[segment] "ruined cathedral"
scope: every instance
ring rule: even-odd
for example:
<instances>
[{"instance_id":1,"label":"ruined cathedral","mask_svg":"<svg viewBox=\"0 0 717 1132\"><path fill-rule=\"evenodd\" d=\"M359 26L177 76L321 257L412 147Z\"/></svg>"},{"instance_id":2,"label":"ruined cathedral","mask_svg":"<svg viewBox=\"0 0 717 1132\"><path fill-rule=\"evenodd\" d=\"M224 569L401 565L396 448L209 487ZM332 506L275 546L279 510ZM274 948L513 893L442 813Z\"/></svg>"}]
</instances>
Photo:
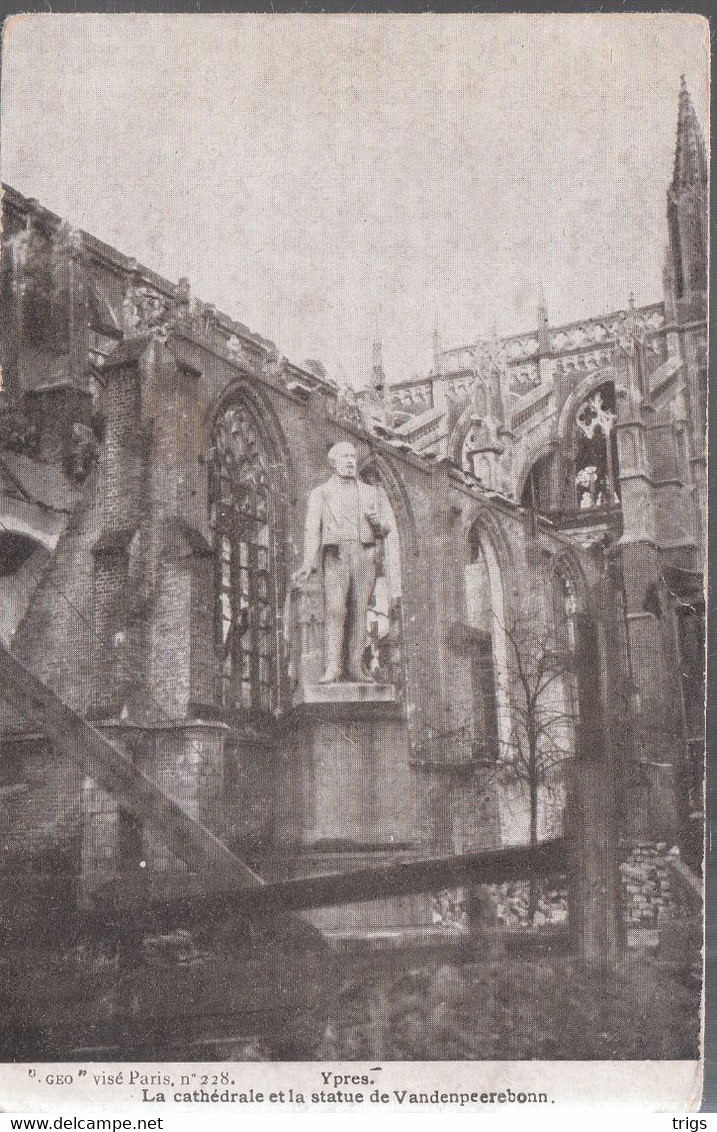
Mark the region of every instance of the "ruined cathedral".
<instances>
[{"instance_id":1,"label":"ruined cathedral","mask_svg":"<svg viewBox=\"0 0 717 1132\"><path fill-rule=\"evenodd\" d=\"M664 290L646 307L618 295L614 313L556 326L541 299L534 327L513 335L444 348L435 335L431 372L398 384L386 379L377 344L370 379L339 387L318 363L295 364L265 339L195 297L186 278L173 284L6 186L3 193L0 433L0 642L79 728L78 719L122 756L122 773L99 773L57 741L64 716L48 734L46 709L5 680L0 688L0 829L5 873L65 875L72 905L83 911L139 863L157 893L189 885L191 871L163 823L142 827L123 803L123 784L133 767L166 809L219 841L263 881L288 880L560 838L571 764L593 759L614 799L616 852L623 872L623 913L634 939L664 922L676 897L668 860L698 873L702 854L708 175L705 147L688 91L682 84L672 179L666 201ZM326 939L464 928L471 914L460 894L428 893L317 908L307 915ZM504 890L494 892L496 917L524 915ZM540 906L543 920L560 919L558 890Z\"/></svg>"}]
</instances>

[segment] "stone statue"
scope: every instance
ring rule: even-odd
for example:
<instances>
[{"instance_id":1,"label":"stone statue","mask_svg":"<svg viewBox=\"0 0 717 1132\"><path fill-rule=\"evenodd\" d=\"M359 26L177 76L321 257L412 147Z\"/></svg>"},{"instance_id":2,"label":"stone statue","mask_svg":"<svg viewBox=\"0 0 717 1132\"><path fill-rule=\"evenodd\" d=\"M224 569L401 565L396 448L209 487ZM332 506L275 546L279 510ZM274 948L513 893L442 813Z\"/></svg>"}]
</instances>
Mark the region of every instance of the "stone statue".
<instances>
[{"instance_id":1,"label":"stone statue","mask_svg":"<svg viewBox=\"0 0 717 1132\"><path fill-rule=\"evenodd\" d=\"M356 451L350 442L340 442L329 450L328 459L335 472L330 479L313 490L309 497L306 521L303 565L293 579L299 584L318 571L322 572L324 599L324 673L319 682L324 685L342 680L373 683L373 677L364 669L363 656L367 641L367 612L378 574L382 572L383 542L390 530L390 508L383 488L358 481Z\"/></svg>"}]
</instances>

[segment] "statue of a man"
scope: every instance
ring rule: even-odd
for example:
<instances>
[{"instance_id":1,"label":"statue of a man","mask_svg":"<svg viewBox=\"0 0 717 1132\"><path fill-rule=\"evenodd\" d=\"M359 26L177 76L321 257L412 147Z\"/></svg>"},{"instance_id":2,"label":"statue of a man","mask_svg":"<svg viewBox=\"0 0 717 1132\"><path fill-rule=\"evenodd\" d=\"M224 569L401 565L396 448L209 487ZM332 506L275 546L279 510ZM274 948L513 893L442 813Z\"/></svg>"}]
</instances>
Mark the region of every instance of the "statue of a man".
<instances>
[{"instance_id":1,"label":"statue of a man","mask_svg":"<svg viewBox=\"0 0 717 1132\"><path fill-rule=\"evenodd\" d=\"M338 682L343 678L352 682L373 682L373 677L364 669L363 656L367 641L367 612L377 578L380 544L390 530L388 501L382 488L358 481L356 450L350 442L339 442L329 450L328 459L335 472L330 479L313 490L309 497L305 529L303 565L296 575L296 581L303 581L320 569L323 573L325 620L325 672L319 681L323 684Z\"/></svg>"}]
</instances>

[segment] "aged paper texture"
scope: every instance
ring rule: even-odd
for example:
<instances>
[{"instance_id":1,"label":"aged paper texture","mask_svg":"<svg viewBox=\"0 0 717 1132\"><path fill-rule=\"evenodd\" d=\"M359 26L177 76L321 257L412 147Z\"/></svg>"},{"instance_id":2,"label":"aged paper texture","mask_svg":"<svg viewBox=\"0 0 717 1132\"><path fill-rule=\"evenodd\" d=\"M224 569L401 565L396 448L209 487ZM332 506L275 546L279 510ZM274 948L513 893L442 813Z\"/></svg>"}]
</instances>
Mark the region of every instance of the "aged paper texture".
<instances>
[{"instance_id":1,"label":"aged paper texture","mask_svg":"<svg viewBox=\"0 0 717 1132\"><path fill-rule=\"evenodd\" d=\"M29 1113L128 1108L141 1112L348 1109L527 1111L587 1102L681 1112L699 1105L702 960L707 341L709 25L691 15L41 15L6 20L2 56L2 270L0 278L0 1108Z\"/></svg>"}]
</instances>

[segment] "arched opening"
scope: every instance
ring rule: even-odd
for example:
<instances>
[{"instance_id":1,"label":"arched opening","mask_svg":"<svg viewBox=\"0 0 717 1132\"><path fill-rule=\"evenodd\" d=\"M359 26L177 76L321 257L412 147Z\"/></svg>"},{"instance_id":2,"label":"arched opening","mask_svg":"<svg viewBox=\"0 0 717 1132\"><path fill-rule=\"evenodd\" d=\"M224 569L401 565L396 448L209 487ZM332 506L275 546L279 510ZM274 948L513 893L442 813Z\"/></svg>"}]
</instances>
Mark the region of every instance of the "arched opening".
<instances>
[{"instance_id":1,"label":"arched opening","mask_svg":"<svg viewBox=\"0 0 717 1132\"><path fill-rule=\"evenodd\" d=\"M403 638L401 584L401 547L397 517L378 465L372 461L362 468L360 477L362 481L383 490L382 511L387 513L389 532L379 546L377 579L367 614L367 644L364 660L365 667L379 683L393 684L399 690L403 685Z\"/></svg>"},{"instance_id":2,"label":"arched opening","mask_svg":"<svg viewBox=\"0 0 717 1132\"><path fill-rule=\"evenodd\" d=\"M619 471L617 439L615 427L617 419L615 387L613 382L605 382L580 402L574 417L575 459L574 477L575 491L575 505L581 511L606 509L620 504Z\"/></svg>"},{"instance_id":3,"label":"arched opening","mask_svg":"<svg viewBox=\"0 0 717 1132\"><path fill-rule=\"evenodd\" d=\"M472 422L465 435L461 449L460 463L463 470L474 476L487 486L493 486L492 481L496 458L502 450L485 424L480 420Z\"/></svg>"},{"instance_id":4,"label":"arched opening","mask_svg":"<svg viewBox=\"0 0 717 1132\"><path fill-rule=\"evenodd\" d=\"M32 595L50 555L50 550L33 531L24 528L16 530L6 529L0 532L0 640L9 645L15 630L26 611Z\"/></svg>"},{"instance_id":5,"label":"arched opening","mask_svg":"<svg viewBox=\"0 0 717 1132\"><path fill-rule=\"evenodd\" d=\"M577 645L576 628L577 600L575 583L568 573L558 564L553 574L553 611L556 634L556 642L561 655L568 657L575 655Z\"/></svg>"},{"instance_id":6,"label":"arched opening","mask_svg":"<svg viewBox=\"0 0 717 1132\"><path fill-rule=\"evenodd\" d=\"M475 755L479 760L496 761L510 737L510 700L508 686L508 664L503 587L498 559L490 541L476 523L471 530L469 538L470 561L465 570L466 618L470 632L473 698L472 710L473 722L473 747Z\"/></svg>"},{"instance_id":7,"label":"arched opening","mask_svg":"<svg viewBox=\"0 0 717 1132\"><path fill-rule=\"evenodd\" d=\"M521 496L521 506L537 512L546 513L552 510L555 506L552 496L552 480L554 457L553 452L548 452L537 459L531 467L525 480Z\"/></svg>"},{"instance_id":8,"label":"arched opening","mask_svg":"<svg viewBox=\"0 0 717 1132\"><path fill-rule=\"evenodd\" d=\"M278 711L281 685L280 644L280 614L283 585L279 573L280 524L277 510L278 486L272 482L271 469L277 465L250 409L240 403L224 409L215 420L210 453L210 524L215 552L215 669L217 702L225 708L245 712L273 713Z\"/></svg>"},{"instance_id":9,"label":"arched opening","mask_svg":"<svg viewBox=\"0 0 717 1132\"><path fill-rule=\"evenodd\" d=\"M566 724L573 740L577 721L578 698L577 677L577 620L578 604L576 584L570 572L559 562L552 574L552 593L553 619L557 657L557 662L562 674L562 685L564 690Z\"/></svg>"}]
</instances>

